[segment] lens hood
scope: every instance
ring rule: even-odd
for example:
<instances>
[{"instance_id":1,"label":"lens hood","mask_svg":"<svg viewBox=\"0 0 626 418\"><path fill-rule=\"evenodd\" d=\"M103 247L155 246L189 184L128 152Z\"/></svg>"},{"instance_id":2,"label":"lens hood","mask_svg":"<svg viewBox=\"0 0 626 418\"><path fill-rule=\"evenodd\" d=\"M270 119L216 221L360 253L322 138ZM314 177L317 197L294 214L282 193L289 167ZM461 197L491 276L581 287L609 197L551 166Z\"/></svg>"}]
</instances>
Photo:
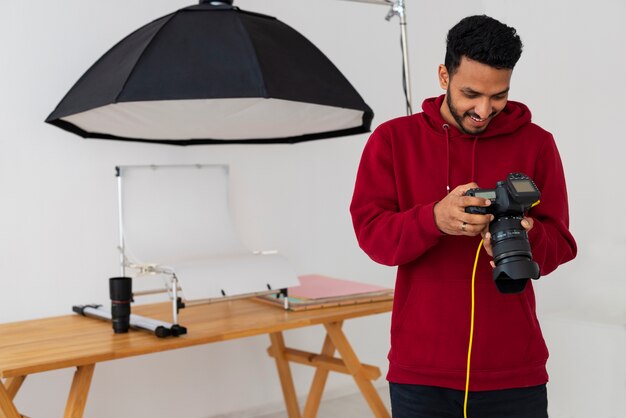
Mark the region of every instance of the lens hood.
<instances>
[{"instance_id":1,"label":"lens hood","mask_svg":"<svg viewBox=\"0 0 626 418\"><path fill-rule=\"evenodd\" d=\"M523 291L527 283L528 279L538 279L540 276L540 270L537 263L525 257L518 257L520 258L503 263L498 264L493 271L493 279L499 291L503 293L519 293Z\"/></svg>"}]
</instances>

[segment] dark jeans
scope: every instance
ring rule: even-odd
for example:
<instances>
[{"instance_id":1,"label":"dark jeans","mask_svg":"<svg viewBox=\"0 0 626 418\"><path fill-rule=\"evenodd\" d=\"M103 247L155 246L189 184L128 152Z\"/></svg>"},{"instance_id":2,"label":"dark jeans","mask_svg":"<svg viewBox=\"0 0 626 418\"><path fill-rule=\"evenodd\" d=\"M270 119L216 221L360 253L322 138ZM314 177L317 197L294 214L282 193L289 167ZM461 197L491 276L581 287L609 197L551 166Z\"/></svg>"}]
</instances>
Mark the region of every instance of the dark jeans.
<instances>
[{"instance_id":1,"label":"dark jeans","mask_svg":"<svg viewBox=\"0 0 626 418\"><path fill-rule=\"evenodd\" d=\"M464 391L436 387L390 383L390 391L392 414L393 418L463 418ZM469 392L467 414L469 418L548 418L546 385L525 388L474 392Z\"/></svg>"}]
</instances>

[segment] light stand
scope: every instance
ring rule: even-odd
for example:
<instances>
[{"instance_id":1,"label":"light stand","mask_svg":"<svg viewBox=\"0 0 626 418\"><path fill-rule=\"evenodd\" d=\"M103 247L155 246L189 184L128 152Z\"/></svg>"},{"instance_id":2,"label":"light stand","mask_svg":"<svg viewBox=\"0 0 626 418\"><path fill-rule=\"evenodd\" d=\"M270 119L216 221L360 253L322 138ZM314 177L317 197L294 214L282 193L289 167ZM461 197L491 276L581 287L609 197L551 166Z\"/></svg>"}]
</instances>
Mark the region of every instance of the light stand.
<instances>
[{"instance_id":1,"label":"light stand","mask_svg":"<svg viewBox=\"0 0 626 418\"><path fill-rule=\"evenodd\" d=\"M174 336L176 337L187 333L187 329L179 325L165 322L146 317L133 314L130 314L129 319L130 327L137 329L146 330L153 333L156 337L163 338L170 336ZM78 314L103 320L112 321L112 316L111 311L105 308L100 305L94 304L92 305L77 305L73 306L73 311Z\"/></svg>"},{"instance_id":2,"label":"light stand","mask_svg":"<svg viewBox=\"0 0 626 418\"><path fill-rule=\"evenodd\" d=\"M407 36L407 26L405 8L405 0L347 0L349 1L353 1L383 5L390 5L391 7L385 19L389 22L394 16L398 16L400 21L402 58L403 62L402 66L403 88L405 96L405 102L407 115L411 115L413 113L412 108L412 99L410 78L409 63Z\"/></svg>"},{"instance_id":3,"label":"light stand","mask_svg":"<svg viewBox=\"0 0 626 418\"><path fill-rule=\"evenodd\" d=\"M407 115L411 115L413 113L412 108L412 100L408 53L407 34L407 26L405 8L405 0L396 0L392 6L386 17L387 21L397 15L400 21L401 37L401 44L403 64L403 87L405 95Z\"/></svg>"}]
</instances>

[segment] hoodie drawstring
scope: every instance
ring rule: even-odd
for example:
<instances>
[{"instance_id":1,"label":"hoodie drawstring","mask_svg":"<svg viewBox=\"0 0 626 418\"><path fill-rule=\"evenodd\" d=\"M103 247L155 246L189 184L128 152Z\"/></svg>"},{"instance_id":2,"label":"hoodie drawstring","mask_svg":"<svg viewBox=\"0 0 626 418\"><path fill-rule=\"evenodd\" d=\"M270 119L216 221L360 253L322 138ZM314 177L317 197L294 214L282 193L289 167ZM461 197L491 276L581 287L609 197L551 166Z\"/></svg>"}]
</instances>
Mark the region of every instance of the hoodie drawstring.
<instances>
[{"instance_id":1,"label":"hoodie drawstring","mask_svg":"<svg viewBox=\"0 0 626 418\"><path fill-rule=\"evenodd\" d=\"M443 124L442 127L444 129L446 136L446 189L448 195L451 189L450 182L450 141L449 124ZM471 164L471 175L470 182L475 182L476 154L476 148L479 136L475 136L472 147Z\"/></svg>"},{"instance_id":2,"label":"hoodie drawstring","mask_svg":"<svg viewBox=\"0 0 626 418\"><path fill-rule=\"evenodd\" d=\"M451 189L450 188L450 154L449 143L450 139L449 134L449 125L447 124L443 124L443 128L446 134L446 186L446 190L447 194L449 194Z\"/></svg>"},{"instance_id":3,"label":"hoodie drawstring","mask_svg":"<svg viewBox=\"0 0 626 418\"><path fill-rule=\"evenodd\" d=\"M476 147L478 140L478 136L475 136L474 138L472 150L472 156L471 175L471 182L475 182L475 173L476 153Z\"/></svg>"}]
</instances>

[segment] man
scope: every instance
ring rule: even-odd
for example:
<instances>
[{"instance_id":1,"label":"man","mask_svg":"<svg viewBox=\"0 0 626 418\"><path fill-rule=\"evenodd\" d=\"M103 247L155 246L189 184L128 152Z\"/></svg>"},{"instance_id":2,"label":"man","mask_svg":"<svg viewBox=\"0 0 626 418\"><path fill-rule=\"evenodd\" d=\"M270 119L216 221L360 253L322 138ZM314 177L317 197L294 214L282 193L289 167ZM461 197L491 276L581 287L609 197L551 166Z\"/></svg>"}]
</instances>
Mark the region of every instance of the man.
<instances>
[{"instance_id":1,"label":"man","mask_svg":"<svg viewBox=\"0 0 626 418\"><path fill-rule=\"evenodd\" d=\"M375 262L398 267L391 327L390 365L388 375L393 417L462 417L465 391L470 330L472 271L477 248L483 235L487 254L483 252L478 259L475 288L475 316L469 385L468 416L480 418L547 418L546 365L548 353L535 312L535 298L530 280L522 293L500 294L492 279L492 256L488 226L494 216L465 213L466 206L489 206L489 200L463 195L471 187L493 188L511 172L522 172L532 178L541 192L541 204L531 209L521 224L527 232L533 255L543 277L576 256L576 244L568 229L568 202L562 164L552 135L531 122L531 113L525 105L508 100L512 70L521 55L522 43L515 30L488 16L472 16L462 20L448 32L445 63L438 68L439 82L446 95L425 100L422 113L386 122L376 129L365 147L358 172L351 209L354 226L360 246Z\"/></svg>"}]
</instances>

